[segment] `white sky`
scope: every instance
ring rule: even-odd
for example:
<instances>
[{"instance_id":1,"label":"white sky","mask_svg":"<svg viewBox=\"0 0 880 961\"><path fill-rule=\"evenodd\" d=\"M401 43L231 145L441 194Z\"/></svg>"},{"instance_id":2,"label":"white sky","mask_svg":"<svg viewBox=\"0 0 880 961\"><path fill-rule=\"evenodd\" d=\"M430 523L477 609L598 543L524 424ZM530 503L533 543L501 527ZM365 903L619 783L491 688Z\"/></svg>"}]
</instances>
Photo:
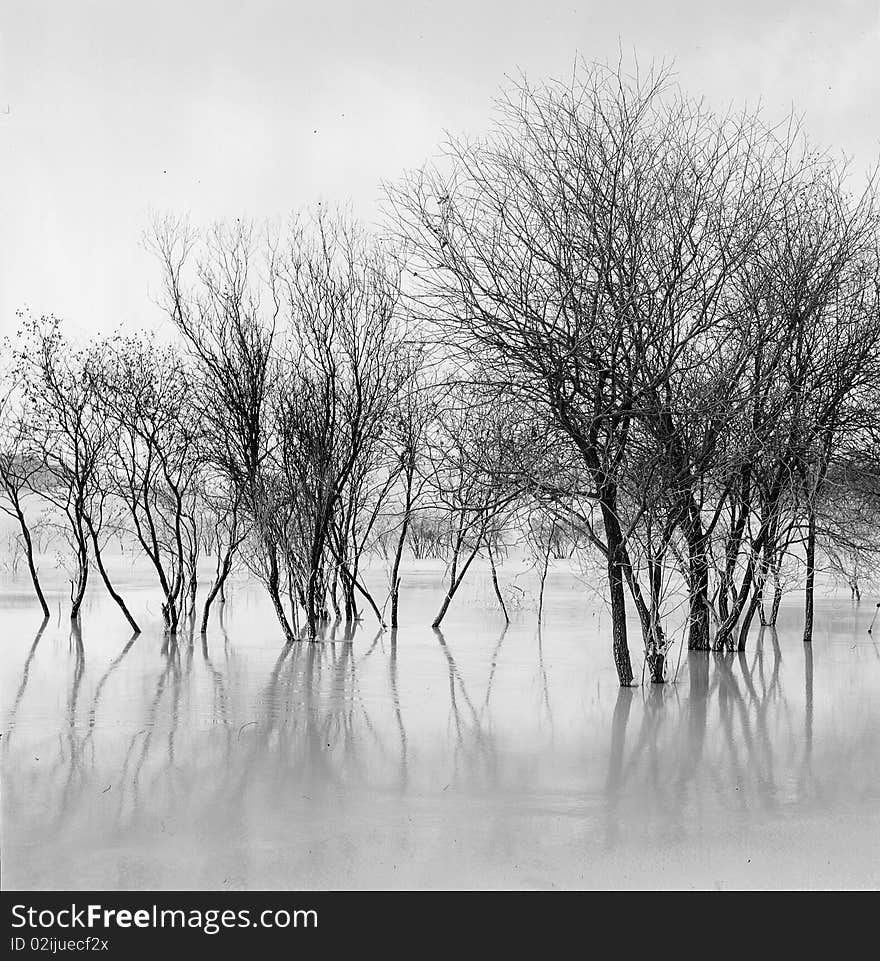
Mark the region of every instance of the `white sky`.
<instances>
[{"instance_id":1,"label":"white sky","mask_svg":"<svg viewBox=\"0 0 880 961\"><path fill-rule=\"evenodd\" d=\"M506 75L522 69L531 77L569 74L575 54L603 61L635 49L641 62L673 59L682 87L718 107L762 101L773 118L795 106L816 141L853 155L856 170L865 171L880 154L880 0L702 0L604 0L597 2L542 0L385 0L381 2L226 0L0 0L0 335L13 331L17 307L59 314L77 331L158 325L162 318L149 298L159 275L139 239L152 211L189 212L198 223L222 217L276 217L319 199L351 203L366 220L377 215L381 183L433 156L446 131L475 133L487 126L491 100Z\"/></svg>"}]
</instances>

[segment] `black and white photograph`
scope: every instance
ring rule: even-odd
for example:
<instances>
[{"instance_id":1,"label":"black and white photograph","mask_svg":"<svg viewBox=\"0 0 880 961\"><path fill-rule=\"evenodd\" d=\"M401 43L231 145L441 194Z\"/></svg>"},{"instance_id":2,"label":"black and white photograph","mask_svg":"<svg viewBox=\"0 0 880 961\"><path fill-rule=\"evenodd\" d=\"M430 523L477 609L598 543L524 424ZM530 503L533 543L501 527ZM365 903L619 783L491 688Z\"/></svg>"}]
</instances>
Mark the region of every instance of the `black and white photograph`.
<instances>
[{"instance_id":1,"label":"black and white photograph","mask_svg":"<svg viewBox=\"0 0 880 961\"><path fill-rule=\"evenodd\" d=\"M259 0L0 0L0 862L13 950L57 950L44 936L122 938L125 911L76 913L90 892L153 897L142 927L164 927L162 894L214 895L213 907L236 906L236 927L310 927L309 893L724 891L878 890L880 878L880 2L711 1ZM48 892L67 892L68 918L27 908ZM247 914L247 895L262 892L282 908Z\"/></svg>"}]
</instances>

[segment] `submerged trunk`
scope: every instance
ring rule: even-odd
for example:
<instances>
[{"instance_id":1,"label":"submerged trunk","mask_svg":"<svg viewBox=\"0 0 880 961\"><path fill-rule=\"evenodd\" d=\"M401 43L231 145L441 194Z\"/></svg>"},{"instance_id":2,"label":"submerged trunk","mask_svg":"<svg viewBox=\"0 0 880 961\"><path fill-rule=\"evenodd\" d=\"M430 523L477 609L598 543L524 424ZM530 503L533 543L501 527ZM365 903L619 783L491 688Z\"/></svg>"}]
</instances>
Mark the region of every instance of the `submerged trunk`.
<instances>
[{"instance_id":1,"label":"submerged trunk","mask_svg":"<svg viewBox=\"0 0 880 961\"><path fill-rule=\"evenodd\" d=\"M450 585L442 603L440 609L431 626L435 629L439 628L453 598L478 551L482 538L482 533L478 537L475 545L459 571L458 568L459 554L463 537L460 532L458 542L455 546L450 574Z\"/></svg>"},{"instance_id":2,"label":"submerged trunk","mask_svg":"<svg viewBox=\"0 0 880 961\"><path fill-rule=\"evenodd\" d=\"M816 526L815 511L810 504L808 520L808 532L806 550L806 577L805 600L805 614L803 642L809 644L812 640L814 613L815 556L816 540Z\"/></svg>"},{"instance_id":3,"label":"submerged trunk","mask_svg":"<svg viewBox=\"0 0 880 961\"><path fill-rule=\"evenodd\" d=\"M549 563L549 556L550 548L549 543L544 553L543 562L540 578L539 591L538 614L538 623L541 624L543 620L543 611L544 595ZM493 576L494 574L494 566L493 568Z\"/></svg>"},{"instance_id":4,"label":"submerged trunk","mask_svg":"<svg viewBox=\"0 0 880 961\"><path fill-rule=\"evenodd\" d=\"M778 618L778 614L783 594L781 583L779 582L778 577L774 587L774 594L769 622L769 626L775 627Z\"/></svg>"},{"instance_id":5,"label":"submerged trunk","mask_svg":"<svg viewBox=\"0 0 880 961\"><path fill-rule=\"evenodd\" d=\"M75 621L79 616L80 609L84 598L88 579L89 562L88 553L88 546L81 529L78 534L77 561L77 570L75 580L71 582L71 600L72 604L70 618Z\"/></svg>"},{"instance_id":6,"label":"submerged trunk","mask_svg":"<svg viewBox=\"0 0 880 961\"><path fill-rule=\"evenodd\" d=\"M652 684L661 684L665 683L665 654L661 651L655 649L645 655L650 679Z\"/></svg>"},{"instance_id":7,"label":"submerged trunk","mask_svg":"<svg viewBox=\"0 0 880 961\"><path fill-rule=\"evenodd\" d=\"M398 625L398 606L399 598L400 578L396 576L393 582L391 605L391 624L393 629L396 629Z\"/></svg>"},{"instance_id":8,"label":"submerged trunk","mask_svg":"<svg viewBox=\"0 0 880 961\"><path fill-rule=\"evenodd\" d=\"M35 559L32 537L24 514L17 497L11 497L12 502L24 540L26 556L30 575L36 595L45 618L49 617L50 613L39 579Z\"/></svg>"},{"instance_id":9,"label":"submerged trunk","mask_svg":"<svg viewBox=\"0 0 880 961\"><path fill-rule=\"evenodd\" d=\"M232 557L231 552L227 552L224 558L222 566L209 592L204 605L200 631L202 635L206 635L207 631L210 609L217 595L221 593L225 582L231 569L231 561Z\"/></svg>"},{"instance_id":10,"label":"submerged trunk","mask_svg":"<svg viewBox=\"0 0 880 961\"><path fill-rule=\"evenodd\" d=\"M720 651L733 648L732 638L733 632L750 596L754 579L754 556L750 556L747 565L742 585L738 593L734 598L734 602L726 617L717 631L713 645L713 650Z\"/></svg>"},{"instance_id":11,"label":"submerged trunk","mask_svg":"<svg viewBox=\"0 0 880 961\"><path fill-rule=\"evenodd\" d=\"M489 557L493 587L506 623L509 624L510 620L503 596L500 589L494 557L494 554L490 545L489 550ZM542 583L542 597L543 595L543 581ZM540 606L539 608L539 622L540 620Z\"/></svg>"},{"instance_id":12,"label":"submerged trunk","mask_svg":"<svg viewBox=\"0 0 880 961\"><path fill-rule=\"evenodd\" d=\"M645 662L652 683L665 683L665 642L663 632L659 622L653 570L650 576L651 582L651 609L646 603L630 563L623 563L623 571L640 620L645 653ZM649 567L654 567L650 562Z\"/></svg>"},{"instance_id":13,"label":"submerged trunk","mask_svg":"<svg viewBox=\"0 0 880 961\"><path fill-rule=\"evenodd\" d=\"M651 682L655 684L665 683L666 640L660 620L661 602L662 567L662 556L649 561L651 606L649 617L649 644L650 658L648 664Z\"/></svg>"},{"instance_id":14,"label":"submerged trunk","mask_svg":"<svg viewBox=\"0 0 880 961\"><path fill-rule=\"evenodd\" d=\"M191 616L195 615L198 586L198 578L197 574L198 560L198 554L196 553L191 556L189 564L188 606L188 609Z\"/></svg>"},{"instance_id":15,"label":"submerged trunk","mask_svg":"<svg viewBox=\"0 0 880 961\"><path fill-rule=\"evenodd\" d=\"M746 644L751 625L762 599L763 593L763 585L756 585L756 586L741 626L738 639L737 650L742 652L746 650Z\"/></svg>"},{"instance_id":16,"label":"submerged trunk","mask_svg":"<svg viewBox=\"0 0 880 961\"><path fill-rule=\"evenodd\" d=\"M606 492L601 502L601 507L607 542L607 567L612 626L612 649L619 682L622 687L631 686L633 679L633 675L627 637L625 592L624 587L624 548L622 535L617 517L613 492Z\"/></svg>"},{"instance_id":17,"label":"submerged trunk","mask_svg":"<svg viewBox=\"0 0 880 961\"><path fill-rule=\"evenodd\" d=\"M608 566L609 588L612 624L612 646L614 659L620 685L626 687L632 684L633 676L627 639L626 616L626 608L623 579L620 566L615 560L609 560Z\"/></svg>"},{"instance_id":18,"label":"submerged trunk","mask_svg":"<svg viewBox=\"0 0 880 961\"><path fill-rule=\"evenodd\" d=\"M96 563L101 577L108 592L125 617L135 634L141 633L139 626L131 614L123 599L114 588L104 566L96 531L90 521L87 521L93 544Z\"/></svg>"},{"instance_id":19,"label":"submerged trunk","mask_svg":"<svg viewBox=\"0 0 880 961\"><path fill-rule=\"evenodd\" d=\"M274 545L269 548L269 573L266 583L267 590L285 639L285 644L289 644L297 639L286 616L282 602L280 591L279 572L276 551Z\"/></svg>"},{"instance_id":20,"label":"submerged trunk","mask_svg":"<svg viewBox=\"0 0 880 961\"><path fill-rule=\"evenodd\" d=\"M172 635L176 635L179 619L179 612L175 597L175 592L172 591L166 595L166 599L162 606L166 632Z\"/></svg>"},{"instance_id":21,"label":"submerged trunk","mask_svg":"<svg viewBox=\"0 0 880 961\"><path fill-rule=\"evenodd\" d=\"M731 526L725 547L725 563L721 575L718 598L718 607L721 623L712 648L717 651L723 648L738 619L745 601L744 595L737 596L734 581L736 567L741 548L747 520L751 509L751 469L749 465L744 465L740 474L740 502L732 505Z\"/></svg>"},{"instance_id":22,"label":"submerged trunk","mask_svg":"<svg viewBox=\"0 0 880 961\"><path fill-rule=\"evenodd\" d=\"M354 616L348 620L356 620L360 618L360 614L357 610L354 598L356 590L365 599L373 611L381 627L385 627L384 620L376 602L366 587L358 580L356 571L350 571L344 563L340 563L340 570L346 582L346 609L351 604Z\"/></svg>"},{"instance_id":23,"label":"submerged trunk","mask_svg":"<svg viewBox=\"0 0 880 961\"><path fill-rule=\"evenodd\" d=\"M710 650L710 613L708 597L709 577L709 569L705 551L705 545L701 541L689 544L690 585L689 607L688 650Z\"/></svg>"}]
</instances>

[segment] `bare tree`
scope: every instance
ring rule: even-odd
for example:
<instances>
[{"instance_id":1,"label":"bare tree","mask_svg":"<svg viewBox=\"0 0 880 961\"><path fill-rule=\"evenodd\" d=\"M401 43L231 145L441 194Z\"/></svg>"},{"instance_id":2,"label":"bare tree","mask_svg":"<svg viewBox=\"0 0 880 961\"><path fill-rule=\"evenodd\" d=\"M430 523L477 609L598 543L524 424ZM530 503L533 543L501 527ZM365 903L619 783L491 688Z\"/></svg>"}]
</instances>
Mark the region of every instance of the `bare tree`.
<instances>
[{"instance_id":1,"label":"bare tree","mask_svg":"<svg viewBox=\"0 0 880 961\"><path fill-rule=\"evenodd\" d=\"M431 627L439 628L472 563L482 549L489 547L489 539L505 516L513 512L521 495L517 481L521 474L521 455L517 430L498 409L474 403L475 398L468 396L467 385L463 385L441 410L429 441L428 467L429 471L428 496L434 505L443 509L448 516L447 549L447 591Z\"/></svg>"},{"instance_id":2,"label":"bare tree","mask_svg":"<svg viewBox=\"0 0 880 961\"><path fill-rule=\"evenodd\" d=\"M437 387L426 371L426 353L423 345L417 344L401 356L407 377L390 412L390 424L386 444L392 465L390 470L399 480L399 505L394 517L396 536L389 575L391 609L390 614L390 625L393 630L398 627L399 603L401 578L400 573L405 545L411 533L413 521L426 490L428 475L422 462L431 430L437 416Z\"/></svg>"},{"instance_id":3,"label":"bare tree","mask_svg":"<svg viewBox=\"0 0 880 961\"><path fill-rule=\"evenodd\" d=\"M251 547L243 554L252 572L264 582L287 642L295 639L282 604L282 558L271 482L265 468L271 445L270 398L277 374L276 325L280 304L271 285L259 276L261 264L271 274L271 250L261 259L257 254L257 237L253 226L242 222L216 226L200 238L185 222L168 219L156 222L145 242L158 258L164 272L164 308L183 335L193 361L191 376L194 391L200 398L201 428L207 461L228 482L247 525Z\"/></svg>"},{"instance_id":4,"label":"bare tree","mask_svg":"<svg viewBox=\"0 0 880 961\"><path fill-rule=\"evenodd\" d=\"M207 594L203 608L200 631L203 636L207 633L210 610L219 595L221 605L225 602L225 585L236 563L239 550L247 535L241 514L238 492L229 486L222 474L215 477L209 474L201 478L198 496L203 506L206 524L212 531L211 544L215 557L214 577Z\"/></svg>"},{"instance_id":5,"label":"bare tree","mask_svg":"<svg viewBox=\"0 0 880 961\"><path fill-rule=\"evenodd\" d=\"M41 465L38 493L65 518L62 530L74 552L74 568L71 580L71 619L78 619L87 585L93 546L99 552L98 534L102 525L102 502L105 495L99 476L109 445L109 432L100 408L101 352L94 344L78 349L64 340L58 318L53 317L31 318L23 319L22 342L17 352L16 373L22 385L24 401L30 410L35 446ZM102 564L99 569L106 585L111 586ZM111 588L111 594L118 603L119 596Z\"/></svg>"},{"instance_id":6,"label":"bare tree","mask_svg":"<svg viewBox=\"0 0 880 961\"><path fill-rule=\"evenodd\" d=\"M49 618L49 609L39 579L32 532L32 521L27 517L24 507L24 498L39 485L39 477L42 461L33 448L34 435L12 381L4 376L0 392L0 490L4 498L0 501L0 510L14 518L18 524L23 542L30 575L35 593L45 618Z\"/></svg>"},{"instance_id":7,"label":"bare tree","mask_svg":"<svg viewBox=\"0 0 880 961\"><path fill-rule=\"evenodd\" d=\"M273 408L278 440L273 461L288 510L285 542L304 605L310 636L315 636L319 622L327 619L331 567L335 564L343 583L347 621L356 611L355 592L364 597L382 622L378 607L358 577L358 564L382 502L391 486L386 480L373 484L374 470L395 400L409 376L401 355L405 324L399 308L398 267L348 217L319 211L308 221L294 221L284 245L277 248L275 281L287 320L280 385ZM369 500L373 502L363 529L357 522ZM366 487L372 487L374 496L366 498Z\"/></svg>"},{"instance_id":8,"label":"bare tree","mask_svg":"<svg viewBox=\"0 0 880 961\"><path fill-rule=\"evenodd\" d=\"M103 403L108 425L112 426L113 446L107 450L115 496L124 504L134 536L155 572L163 595L162 610L166 631L176 634L184 606L187 573L195 564L188 562L197 540L195 501L199 467L199 423L189 373L173 350L161 349L141 338L123 338L114 343L103 391Z\"/></svg>"}]
</instances>

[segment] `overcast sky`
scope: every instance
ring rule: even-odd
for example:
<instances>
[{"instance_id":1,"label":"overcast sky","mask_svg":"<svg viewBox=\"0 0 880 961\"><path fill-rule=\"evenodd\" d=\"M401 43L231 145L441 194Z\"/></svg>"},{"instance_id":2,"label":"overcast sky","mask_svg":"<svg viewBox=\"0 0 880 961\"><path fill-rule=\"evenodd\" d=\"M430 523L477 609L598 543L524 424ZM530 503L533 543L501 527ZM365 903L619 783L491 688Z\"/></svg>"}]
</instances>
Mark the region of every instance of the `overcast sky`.
<instances>
[{"instance_id":1,"label":"overcast sky","mask_svg":"<svg viewBox=\"0 0 880 961\"><path fill-rule=\"evenodd\" d=\"M139 240L152 211L189 212L198 223L233 216L274 217L315 201L348 201L366 219L377 216L381 183L435 155L444 132L476 132L487 126L492 99L506 75L522 69L531 77L567 74L577 53L594 60L616 59L619 46L642 60L673 59L681 86L718 107L762 101L772 117L797 108L816 141L854 155L856 169L865 171L880 153L880 4L877 0L730 0L559 2L552 0L380 0L358 2L279 0L154 0L135 3L128 0L0 0L0 334L13 331L17 307L59 314L77 331L157 325L161 318L149 298L159 276Z\"/></svg>"}]
</instances>

